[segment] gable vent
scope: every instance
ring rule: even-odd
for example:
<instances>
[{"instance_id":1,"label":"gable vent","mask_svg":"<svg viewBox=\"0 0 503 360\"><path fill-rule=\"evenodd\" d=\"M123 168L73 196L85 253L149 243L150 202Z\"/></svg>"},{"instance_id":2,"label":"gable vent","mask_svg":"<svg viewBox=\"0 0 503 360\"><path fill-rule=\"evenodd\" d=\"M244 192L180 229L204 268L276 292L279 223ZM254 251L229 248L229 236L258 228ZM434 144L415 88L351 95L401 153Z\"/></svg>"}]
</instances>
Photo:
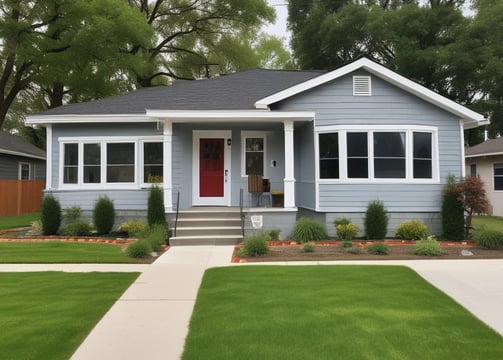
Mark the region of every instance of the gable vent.
<instances>
[{"instance_id":1,"label":"gable vent","mask_svg":"<svg viewBox=\"0 0 503 360\"><path fill-rule=\"evenodd\" d=\"M371 80L370 76L353 76L353 96L371 96Z\"/></svg>"}]
</instances>

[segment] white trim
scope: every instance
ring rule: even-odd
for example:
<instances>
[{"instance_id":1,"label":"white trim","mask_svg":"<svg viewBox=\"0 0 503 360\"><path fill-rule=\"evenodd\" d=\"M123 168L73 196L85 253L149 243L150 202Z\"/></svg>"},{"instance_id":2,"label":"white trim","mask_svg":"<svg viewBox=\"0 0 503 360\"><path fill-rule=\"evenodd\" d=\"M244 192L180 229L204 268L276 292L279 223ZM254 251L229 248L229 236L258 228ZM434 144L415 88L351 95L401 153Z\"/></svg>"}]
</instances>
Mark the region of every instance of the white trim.
<instances>
[{"instance_id":1,"label":"white trim","mask_svg":"<svg viewBox=\"0 0 503 360\"><path fill-rule=\"evenodd\" d=\"M147 110L146 113L148 117L166 118L174 122L179 123L206 120L211 120L211 122L236 122L236 120L242 121L259 122L274 120L280 121L287 119L298 121L313 121L315 115L315 111L285 111L253 110Z\"/></svg>"},{"instance_id":2,"label":"white trim","mask_svg":"<svg viewBox=\"0 0 503 360\"><path fill-rule=\"evenodd\" d=\"M26 116L25 123L35 125L59 124L76 123L125 123L148 122L154 122L159 121L143 114L98 114L94 115L92 114L80 115L74 114L52 115L45 115L41 114L39 115L30 115Z\"/></svg>"},{"instance_id":3,"label":"white trim","mask_svg":"<svg viewBox=\"0 0 503 360\"><path fill-rule=\"evenodd\" d=\"M164 200L165 212L171 212L173 209L173 194L172 171L172 134L173 136L172 123L169 121L165 121L163 129L163 186Z\"/></svg>"},{"instance_id":4,"label":"white trim","mask_svg":"<svg viewBox=\"0 0 503 360\"><path fill-rule=\"evenodd\" d=\"M430 126L422 126L414 125L410 126L402 125L393 126L389 125L337 125L335 126L321 126L315 127L315 167L316 181L317 185L322 184L436 184L440 182L438 128ZM374 177L373 136L377 132L404 132L406 135L406 177L393 179ZM368 178L364 178L360 179L347 177L347 151L346 134L349 132L364 132L368 134L367 138L368 158ZM339 179L320 179L319 158L319 134L328 133L332 133L336 131L339 135ZM432 134L432 178L428 179L413 178L413 132L426 132Z\"/></svg>"},{"instance_id":5,"label":"white trim","mask_svg":"<svg viewBox=\"0 0 503 360\"><path fill-rule=\"evenodd\" d=\"M335 70L304 82L259 100L255 104L256 109L269 109L270 105L341 77L360 69L362 69L410 93L451 113L461 118L465 124L465 128L469 128L487 124L488 122L482 114L477 113L418 84L390 70L385 67L366 58L361 59Z\"/></svg>"},{"instance_id":6,"label":"white trim","mask_svg":"<svg viewBox=\"0 0 503 360\"><path fill-rule=\"evenodd\" d=\"M193 176L192 185L192 204L198 206L210 205L231 206L231 186L232 182L231 159L231 145L227 144L227 139L232 139L232 130L193 130L193 143L192 166L192 172ZM207 138L224 139L224 171L226 171L228 175L224 180L224 197L199 197L199 190L200 178L199 163L200 159L199 154L200 153L199 144L201 138Z\"/></svg>"},{"instance_id":7,"label":"white trim","mask_svg":"<svg viewBox=\"0 0 503 360\"><path fill-rule=\"evenodd\" d=\"M285 165L284 190L284 208L292 208L296 207L295 191L294 160L294 122L291 120L284 120L284 152L285 160L284 167Z\"/></svg>"},{"instance_id":8,"label":"white trim","mask_svg":"<svg viewBox=\"0 0 503 360\"><path fill-rule=\"evenodd\" d=\"M47 125L46 130L46 184L45 189L48 190L52 189L52 182L53 174L52 170L53 162L53 132L52 125Z\"/></svg>"},{"instance_id":9,"label":"white trim","mask_svg":"<svg viewBox=\"0 0 503 360\"><path fill-rule=\"evenodd\" d=\"M267 178L267 131L241 131L241 177L247 178L246 172L246 138L263 138L263 177Z\"/></svg>"},{"instance_id":10,"label":"white trim","mask_svg":"<svg viewBox=\"0 0 503 360\"><path fill-rule=\"evenodd\" d=\"M461 155L461 174L462 178L465 178L466 176L466 172L465 155L464 136L464 131L462 121L460 121L460 143L461 147L460 151Z\"/></svg>"},{"instance_id":11,"label":"white trim","mask_svg":"<svg viewBox=\"0 0 503 360\"><path fill-rule=\"evenodd\" d=\"M18 162L18 180L31 180L32 178L32 168L31 163L27 162ZM22 179L22 169L23 165L27 165L28 167L28 179Z\"/></svg>"}]
</instances>

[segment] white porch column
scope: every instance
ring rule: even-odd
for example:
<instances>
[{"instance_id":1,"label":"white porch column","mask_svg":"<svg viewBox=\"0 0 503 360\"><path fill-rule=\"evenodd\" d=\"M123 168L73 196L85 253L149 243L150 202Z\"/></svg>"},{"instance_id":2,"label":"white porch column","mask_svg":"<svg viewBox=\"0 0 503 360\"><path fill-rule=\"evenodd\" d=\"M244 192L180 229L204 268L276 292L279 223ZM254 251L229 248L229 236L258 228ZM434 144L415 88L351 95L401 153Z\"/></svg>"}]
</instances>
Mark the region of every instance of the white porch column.
<instances>
[{"instance_id":1,"label":"white porch column","mask_svg":"<svg viewBox=\"0 0 503 360\"><path fill-rule=\"evenodd\" d=\"M163 140L163 184L164 200L165 212L171 212L173 209L172 190L172 123L169 119L164 121Z\"/></svg>"},{"instance_id":2,"label":"white porch column","mask_svg":"<svg viewBox=\"0 0 503 360\"><path fill-rule=\"evenodd\" d=\"M291 208L296 207L295 198L295 189L294 166L294 124L293 120L285 120L284 125L285 151L284 150L285 158L285 167L284 190L284 208Z\"/></svg>"},{"instance_id":3,"label":"white porch column","mask_svg":"<svg viewBox=\"0 0 503 360\"><path fill-rule=\"evenodd\" d=\"M45 189L47 190L52 189L52 161L53 147L52 140L53 142L52 130L52 126L53 125L49 124L46 127L46 182Z\"/></svg>"}]
</instances>

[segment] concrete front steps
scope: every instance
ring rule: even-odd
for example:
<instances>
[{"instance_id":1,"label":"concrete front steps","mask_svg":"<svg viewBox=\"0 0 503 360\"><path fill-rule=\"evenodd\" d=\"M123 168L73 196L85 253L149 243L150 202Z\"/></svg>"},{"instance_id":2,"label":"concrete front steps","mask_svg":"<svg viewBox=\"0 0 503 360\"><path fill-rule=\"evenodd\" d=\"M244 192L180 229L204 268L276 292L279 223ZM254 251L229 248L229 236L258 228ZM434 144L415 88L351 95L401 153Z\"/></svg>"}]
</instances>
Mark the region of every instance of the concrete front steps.
<instances>
[{"instance_id":1,"label":"concrete front steps","mask_svg":"<svg viewBox=\"0 0 503 360\"><path fill-rule=\"evenodd\" d=\"M170 246L191 245L233 245L243 240L241 222L240 212L239 208L229 207L198 207L187 210L179 211L175 237L174 221L172 221L173 226L171 230L173 235L170 239Z\"/></svg>"}]
</instances>

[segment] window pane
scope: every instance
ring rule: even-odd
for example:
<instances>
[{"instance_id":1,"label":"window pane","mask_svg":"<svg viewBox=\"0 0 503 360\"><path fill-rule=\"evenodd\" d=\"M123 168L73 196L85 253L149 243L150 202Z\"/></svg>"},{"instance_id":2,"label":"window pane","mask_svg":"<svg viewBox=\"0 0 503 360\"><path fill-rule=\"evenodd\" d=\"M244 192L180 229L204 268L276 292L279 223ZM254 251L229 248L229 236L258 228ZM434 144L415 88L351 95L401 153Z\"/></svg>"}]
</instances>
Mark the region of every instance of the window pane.
<instances>
[{"instance_id":1,"label":"window pane","mask_svg":"<svg viewBox=\"0 0 503 360\"><path fill-rule=\"evenodd\" d=\"M78 144L65 144L64 147L64 165L77 165L78 163Z\"/></svg>"},{"instance_id":2,"label":"window pane","mask_svg":"<svg viewBox=\"0 0 503 360\"><path fill-rule=\"evenodd\" d=\"M143 181L146 183L158 183L163 181L163 142L153 142L151 143L144 143L144 177Z\"/></svg>"},{"instance_id":3,"label":"window pane","mask_svg":"<svg viewBox=\"0 0 503 360\"><path fill-rule=\"evenodd\" d=\"M367 133L347 133L347 151L348 157L368 157L367 140Z\"/></svg>"},{"instance_id":4,"label":"window pane","mask_svg":"<svg viewBox=\"0 0 503 360\"><path fill-rule=\"evenodd\" d=\"M503 176L503 164L494 164L494 175L496 175Z\"/></svg>"},{"instance_id":5,"label":"window pane","mask_svg":"<svg viewBox=\"0 0 503 360\"><path fill-rule=\"evenodd\" d=\"M66 167L64 168L63 181L66 184L76 184L77 182L77 178L78 170L77 166L73 166L75 167Z\"/></svg>"},{"instance_id":6,"label":"window pane","mask_svg":"<svg viewBox=\"0 0 503 360\"><path fill-rule=\"evenodd\" d=\"M63 183L68 184L76 184L78 179L78 144L64 144L64 160L63 179Z\"/></svg>"},{"instance_id":7,"label":"window pane","mask_svg":"<svg viewBox=\"0 0 503 360\"><path fill-rule=\"evenodd\" d=\"M248 151L245 156L246 166L245 170L247 175L253 174L254 175L263 175L264 163L263 159L264 153L262 152L254 152Z\"/></svg>"},{"instance_id":8,"label":"window pane","mask_svg":"<svg viewBox=\"0 0 503 360\"><path fill-rule=\"evenodd\" d=\"M405 159L377 159L377 157L374 161L374 166L375 178L406 178L405 170L406 172L405 165Z\"/></svg>"},{"instance_id":9,"label":"window pane","mask_svg":"<svg viewBox=\"0 0 503 360\"><path fill-rule=\"evenodd\" d=\"M327 134L319 134L319 150L320 158L322 159L326 158L327 159L334 159L339 157L338 148L338 133L331 133Z\"/></svg>"},{"instance_id":10,"label":"window pane","mask_svg":"<svg viewBox=\"0 0 503 360\"><path fill-rule=\"evenodd\" d=\"M418 178L431 179L432 177L432 169L431 160L414 160L413 165L413 174L414 178Z\"/></svg>"},{"instance_id":11,"label":"window pane","mask_svg":"<svg viewBox=\"0 0 503 360\"><path fill-rule=\"evenodd\" d=\"M494 190L501 191L503 190L503 177L495 177L494 180Z\"/></svg>"},{"instance_id":12,"label":"window pane","mask_svg":"<svg viewBox=\"0 0 503 360\"><path fill-rule=\"evenodd\" d=\"M413 143L414 150L413 158L432 159L432 133L413 132Z\"/></svg>"},{"instance_id":13,"label":"window pane","mask_svg":"<svg viewBox=\"0 0 503 360\"><path fill-rule=\"evenodd\" d=\"M494 164L494 190L501 191L503 190L503 163L497 163L499 164Z\"/></svg>"},{"instance_id":14,"label":"window pane","mask_svg":"<svg viewBox=\"0 0 503 360\"><path fill-rule=\"evenodd\" d=\"M353 158L349 159L348 157L348 177L351 178L368 178L368 162L367 158Z\"/></svg>"},{"instance_id":15,"label":"window pane","mask_svg":"<svg viewBox=\"0 0 503 360\"><path fill-rule=\"evenodd\" d=\"M100 144L84 144L84 183L101 183L101 148Z\"/></svg>"},{"instance_id":16,"label":"window pane","mask_svg":"<svg viewBox=\"0 0 503 360\"><path fill-rule=\"evenodd\" d=\"M321 159L320 162L320 178L323 179L338 179L339 177L339 160L337 159Z\"/></svg>"},{"instance_id":17,"label":"window pane","mask_svg":"<svg viewBox=\"0 0 503 360\"><path fill-rule=\"evenodd\" d=\"M476 177L477 175L477 171L476 164L471 164L470 167L470 176L472 177Z\"/></svg>"},{"instance_id":18,"label":"window pane","mask_svg":"<svg viewBox=\"0 0 503 360\"><path fill-rule=\"evenodd\" d=\"M375 132L374 135L374 157L380 157L403 158L405 157L405 133L401 132Z\"/></svg>"},{"instance_id":19,"label":"window pane","mask_svg":"<svg viewBox=\"0 0 503 360\"><path fill-rule=\"evenodd\" d=\"M113 183L118 182L134 182L134 173L135 169L134 164L134 143L111 143L107 145L107 182Z\"/></svg>"},{"instance_id":20,"label":"window pane","mask_svg":"<svg viewBox=\"0 0 503 360\"><path fill-rule=\"evenodd\" d=\"M264 149L264 139L262 138L246 138L246 151L263 151Z\"/></svg>"}]
</instances>

